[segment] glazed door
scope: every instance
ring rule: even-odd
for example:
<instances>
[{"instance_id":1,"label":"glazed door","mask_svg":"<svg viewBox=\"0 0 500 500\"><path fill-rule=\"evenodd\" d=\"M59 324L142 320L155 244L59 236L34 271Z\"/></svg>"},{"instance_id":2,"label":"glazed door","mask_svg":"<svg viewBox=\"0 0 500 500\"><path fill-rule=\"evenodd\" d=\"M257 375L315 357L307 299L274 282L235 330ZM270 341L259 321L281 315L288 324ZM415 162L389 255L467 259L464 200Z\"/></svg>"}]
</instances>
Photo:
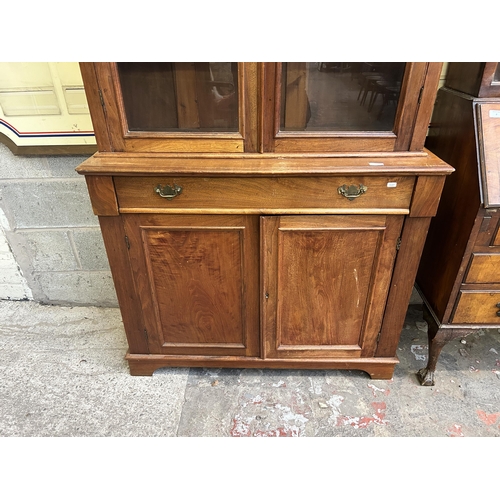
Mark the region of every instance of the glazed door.
<instances>
[{"instance_id":1,"label":"glazed door","mask_svg":"<svg viewBox=\"0 0 500 500\"><path fill-rule=\"evenodd\" d=\"M125 230L128 238L130 262L138 294L141 298L149 345L150 353L179 355L254 356L259 355L258 256L258 217L231 215L157 215L131 214L124 216Z\"/></svg>"},{"instance_id":2,"label":"glazed door","mask_svg":"<svg viewBox=\"0 0 500 500\"><path fill-rule=\"evenodd\" d=\"M441 69L441 63L367 62L289 62L285 63L265 63L263 70L265 110L263 124L263 151L276 153L374 151L381 152L419 150L423 148L426 133Z\"/></svg>"},{"instance_id":3,"label":"glazed door","mask_svg":"<svg viewBox=\"0 0 500 500\"><path fill-rule=\"evenodd\" d=\"M441 71L441 63L315 63L305 62L283 63L195 63L163 62L123 63L82 63L81 68L95 130L99 151L150 153L242 153L246 152L297 153L420 151L423 147Z\"/></svg>"},{"instance_id":4,"label":"glazed door","mask_svg":"<svg viewBox=\"0 0 500 500\"><path fill-rule=\"evenodd\" d=\"M118 63L81 63L81 69L88 95L100 97L100 101L91 98L89 104L95 129L100 130L96 137L100 151L197 153L239 153L257 151L257 65L253 63L211 62L122 62Z\"/></svg>"},{"instance_id":5,"label":"glazed door","mask_svg":"<svg viewBox=\"0 0 500 500\"><path fill-rule=\"evenodd\" d=\"M403 216L340 215L336 216L298 216L262 217L261 228L263 279L263 317L262 324L265 358L331 357L369 357L374 355L386 302Z\"/></svg>"}]
</instances>

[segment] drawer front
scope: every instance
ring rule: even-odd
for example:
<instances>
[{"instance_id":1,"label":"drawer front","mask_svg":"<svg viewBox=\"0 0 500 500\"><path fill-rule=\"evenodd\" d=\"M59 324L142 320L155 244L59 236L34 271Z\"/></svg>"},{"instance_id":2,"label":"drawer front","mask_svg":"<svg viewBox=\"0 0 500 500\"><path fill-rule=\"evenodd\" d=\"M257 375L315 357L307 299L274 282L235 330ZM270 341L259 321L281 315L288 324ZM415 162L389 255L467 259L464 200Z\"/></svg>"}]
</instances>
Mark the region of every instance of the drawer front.
<instances>
[{"instance_id":1,"label":"drawer front","mask_svg":"<svg viewBox=\"0 0 500 500\"><path fill-rule=\"evenodd\" d=\"M465 283L500 283L500 253L474 253L472 256L468 271L465 279Z\"/></svg>"},{"instance_id":2,"label":"drawer front","mask_svg":"<svg viewBox=\"0 0 500 500\"><path fill-rule=\"evenodd\" d=\"M491 242L491 245L494 246L500 246L500 220L498 220L495 228Z\"/></svg>"},{"instance_id":3,"label":"drawer front","mask_svg":"<svg viewBox=\"0 0 500 500\"><path fill-rule=\"evenodd\" d=\"M385 213L408 213L415 177L310 177L306 178L298 177L290 178L268 177L223 178L213 177L121 177L115 176L114 180L120 212L160 211L177 212L197 210L209 210L244 211L248 213L270 213L274 211L312 213L316 210L329 213L359 213L381 211ZM157 191L162 191L166 198L162 197Z\"/></svg>"},{"instance_id":4,"label":"drawer front","mask_svg":"<svg viewBox=\"0 0 500 500\"><path fill-rule=\"evenodd\" d=\"M500 291L483 291L479 292L471 291L461 291L459 296L457 308L453 316L452 323L457 324L479 324L496 325L500 324Z\"/></svg>"}]
</instances>

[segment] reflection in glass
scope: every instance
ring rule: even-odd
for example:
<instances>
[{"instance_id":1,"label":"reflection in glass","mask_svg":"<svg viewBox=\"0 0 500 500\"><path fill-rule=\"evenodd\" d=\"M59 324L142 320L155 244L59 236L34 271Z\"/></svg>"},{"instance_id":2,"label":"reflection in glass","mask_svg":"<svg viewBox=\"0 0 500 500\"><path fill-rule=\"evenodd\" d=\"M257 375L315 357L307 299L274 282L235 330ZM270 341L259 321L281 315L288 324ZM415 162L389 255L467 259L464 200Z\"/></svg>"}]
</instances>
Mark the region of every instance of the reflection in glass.
<instances>
[{"instance_id":1,"label":"reflection in glass","mask_svg":"<svg viewBox=\"0 0 500 500\"><path fill-rule=\"evenodd\" d=\"M281 131L392 131L405 67L405 63L369 63L365 62L323 63L282 63L282 74Z\"/></svg>"},{"instance_id":2,"label":"reflection in glass","mask_svg":"<svg viewBox=\"0 0 500 500\"><path fill-rule=\"evenodd\" d=\"M237 63L193 63L148 62L144 63L117 63L119 77L129 131L188 132L229 132L238 130L238 92Z\"/></svg>"}]
</instances>

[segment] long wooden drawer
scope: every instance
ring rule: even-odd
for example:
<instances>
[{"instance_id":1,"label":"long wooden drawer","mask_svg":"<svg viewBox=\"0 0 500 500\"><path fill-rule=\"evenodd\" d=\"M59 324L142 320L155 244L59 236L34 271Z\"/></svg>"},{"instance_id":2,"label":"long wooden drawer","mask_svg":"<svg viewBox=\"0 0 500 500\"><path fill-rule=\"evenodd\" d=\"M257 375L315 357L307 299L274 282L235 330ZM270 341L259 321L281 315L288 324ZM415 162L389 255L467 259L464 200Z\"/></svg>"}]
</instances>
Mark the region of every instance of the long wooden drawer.
<instances>
[{"instance_id":1,"label":"long wooden drawer","mask_svg":"<svg viewBox=\"0 0 500 500\"><path fill-rule=\"evenodd\" d=\"M500 291L468 291L462 290L459 295L457 307L453 316L452 323L457 324L488 324L495 325L500 324L500 316L497 314L500 310Z\"/></svg>"},{"instance_id":2,"label":"long wooden drawer","mask_svg":"<svg viewBox=\"0 0 500 500\"><path fill-rule=\"evenodd\" d=\"M500 283L500 253L475 253L471 256L471 260L464 282L467 283Z\"/></svg>"},{"instance_id":3,"label":"long wooden drawer","mask_svg":"<svg viewBox=\"0 0 500 500\"><path fill-rule=\"evenodd\" d=\"M324 213L407 213L411 200L415 178L411 176L405 177L374 176L304 177L235 177L231 178L207 177L135 177L115 176L114 180L120 212L160 211L177 212L195 210L240 211L261 213L286 212L313 213L318 210ZM168 196L169 187L178 191L173 197L163 198L157 191L162 189ZM339 188L352 191L354 197L350 199L339 192Z\"/></svg>"}]
</instances>

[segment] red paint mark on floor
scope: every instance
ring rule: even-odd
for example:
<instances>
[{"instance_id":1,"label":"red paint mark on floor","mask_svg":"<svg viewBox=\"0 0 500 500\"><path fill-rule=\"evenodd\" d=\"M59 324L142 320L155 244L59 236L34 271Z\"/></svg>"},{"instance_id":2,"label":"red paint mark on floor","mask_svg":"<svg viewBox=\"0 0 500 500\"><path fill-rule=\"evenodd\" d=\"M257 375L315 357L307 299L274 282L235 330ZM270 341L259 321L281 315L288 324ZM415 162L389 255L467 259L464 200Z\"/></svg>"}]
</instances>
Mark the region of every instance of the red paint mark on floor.
<instances>
[{"instance_id":1,"label":"red paint mark on floor","mask_svg":"<svg viewBox=\"0 0 500 500\"><path fill-rule=\"evenodd\" d=\"M264 431L258 430L254 432L253 436L258 437L297 437L298 433L293 431L292 429L276 428L278 429Z\"/></svg>"},{"instance_id":2,"label":"red paint mark on floor","mask_svg":"<svg viewBox=\"0 0 500 500\"><path fill-rule=\"evenodd\" d=\"M242 402L241 407L241 413L236 414L231 421L231 427L228 434L232 437L248 437L252 436L261 437L297 437L305 433L305 425L309 419L304 415L311 413L311 408L304 404L300 396L292 397L292 408L275 401L271 400L265 396L258 395L250 399L245 398Z\"/></svg>"},{"instance_id":3,"label":"red paint mark on floor","mask_svg":"<svg viewBox=\"0 0 500 500\"><path fill-rule=\"evenodd\" d=\"M250 437L251 433L250 432L250 426L246 423L240 418L237 417L233 419L233 423L232 427L230 431L230 435L233 437Z\"/></svg>"},{"instance_id":4,"label":"red paint mark on floor","mask_svg":"<svg viewBox=\"0 0 500 500\"><path fill-rule=\"evenodd\" d=\"M448 433L450 437L464 437L464 435L462 431L462 427L460 425L456 424L455 423L452 427L447 430L447 434Z\"/></svg>"},{"instance_id":5,"label":"red paint mark on floor","mask_svg":"<svg viewBox=\"0 0 500 500\"><path fill-rule=\"evenodd\" d=\"M372 406L376 412L371 416L358 417L344 416L339 417L336 424L337 426L344 425L349 425L355 428L365 428L371 424L387 425L387 421L385 419L386 402L372 402Z\"/></svg>"},{"instance_id":6,"label":"red paint mark on floor","mask_svg":"<svg viewBox=\"0 0 500 500\"><path fill-rule=\"evenodd\" d=\"M477 414L480 419L487 425L494 425L499 417L500 417L500 413L487 414L487 413L482 410L477 410Z\"/></svg>"}]
</instances>

